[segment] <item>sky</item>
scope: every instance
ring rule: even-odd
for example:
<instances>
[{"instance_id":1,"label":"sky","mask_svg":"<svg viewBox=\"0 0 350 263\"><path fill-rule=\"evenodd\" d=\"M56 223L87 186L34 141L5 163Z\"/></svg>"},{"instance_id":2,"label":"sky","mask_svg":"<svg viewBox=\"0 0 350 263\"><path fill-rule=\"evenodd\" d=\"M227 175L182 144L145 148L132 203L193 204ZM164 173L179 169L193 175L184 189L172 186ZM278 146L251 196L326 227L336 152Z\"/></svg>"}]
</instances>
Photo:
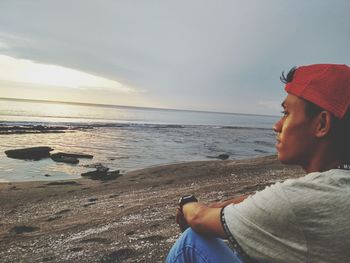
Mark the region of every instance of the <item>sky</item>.
<instances>
[{"instance_id":1,"label":"sky","mask_svg":"<svg viewBox=\"0 0 350 263\"><path fill-rule=\"evenodd\" d=\"M85 0L0 0L0 97L150 107L276 115L281 111L280 103L286 96L279 78L282 71L288 71L292 66L320 63L350 64L350 0L244 0L179 0L173 1L163 0L133 1L105 0L101 1Z\"/></svg>"}]
</instances>

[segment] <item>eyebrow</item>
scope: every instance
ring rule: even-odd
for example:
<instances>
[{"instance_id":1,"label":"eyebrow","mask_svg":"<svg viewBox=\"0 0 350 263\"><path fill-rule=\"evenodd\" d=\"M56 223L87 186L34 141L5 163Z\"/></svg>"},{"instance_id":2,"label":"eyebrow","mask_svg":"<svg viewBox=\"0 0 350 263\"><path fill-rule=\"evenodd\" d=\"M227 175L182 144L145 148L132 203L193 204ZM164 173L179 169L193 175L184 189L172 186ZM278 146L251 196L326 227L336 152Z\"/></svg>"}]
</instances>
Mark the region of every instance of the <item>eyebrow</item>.
<instances>
[{"instance_id":1,"label":"eyebrow","mask_svg":"<svg viewBox=\"0 0 350 263\"><path fill-rule=\"evenodd\" d=\"M283 101L281 104L282 107L285 108L286 108L286 101Z\"/></svg>"}]
</instances>

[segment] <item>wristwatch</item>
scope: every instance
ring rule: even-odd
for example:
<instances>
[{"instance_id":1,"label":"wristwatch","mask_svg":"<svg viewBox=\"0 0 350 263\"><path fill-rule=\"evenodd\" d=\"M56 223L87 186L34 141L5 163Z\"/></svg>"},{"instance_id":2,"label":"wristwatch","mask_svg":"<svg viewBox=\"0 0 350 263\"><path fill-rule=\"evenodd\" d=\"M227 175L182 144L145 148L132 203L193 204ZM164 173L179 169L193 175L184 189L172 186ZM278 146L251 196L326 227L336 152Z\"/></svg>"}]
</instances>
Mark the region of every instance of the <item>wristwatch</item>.
<instances>
[{"instance_id":1,"label":"wristwatch","mask_svg":"<svg viewBox=\"0 0 350 263\"><path fill-rule=\"evenodd\" d=\"M183 206L188 203L194 202L198 202L197 198L193 195L186 195L182 196L179 200L179 204L181 211L183 207Z\"/></svg>"}]
</instances>

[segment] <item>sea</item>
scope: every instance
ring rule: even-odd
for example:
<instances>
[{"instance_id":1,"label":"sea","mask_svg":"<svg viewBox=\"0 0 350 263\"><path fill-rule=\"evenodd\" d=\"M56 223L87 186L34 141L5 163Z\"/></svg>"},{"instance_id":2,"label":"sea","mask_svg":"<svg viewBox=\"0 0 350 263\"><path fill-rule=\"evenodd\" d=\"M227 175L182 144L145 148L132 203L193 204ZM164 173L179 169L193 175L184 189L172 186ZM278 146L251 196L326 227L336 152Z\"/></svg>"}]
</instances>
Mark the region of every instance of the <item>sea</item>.
<instances>
[{"instance_id":1,"label":"sea","mask_svg":"<svg viewBox=\"0 0 350 263\"><path fill-rule=\"evenodd\" d=\"M29 181L43 181L73 179L80 178L82 173L90 170L85 166L99 163L113 170L119 170L123 173L137 169L160 165L192 161L214 160L221 154L228 154L230 159L242 159L275 154L275 135L271 127L278 120L278 116L270 116L196 111L147 108L86 104L0 99L0 126L17 127L36 126L40 125L48 127L64 126L71 128L64 133L30 133L0 134L0 182ZM4 152L11 149L17 149L38 146L49 146L56 152L81 153L94 155L93 159L80 159L80 163L75 165L55 162L49 158L36 161L13 159L7 157Z\"/></svg>"}]
</instances>

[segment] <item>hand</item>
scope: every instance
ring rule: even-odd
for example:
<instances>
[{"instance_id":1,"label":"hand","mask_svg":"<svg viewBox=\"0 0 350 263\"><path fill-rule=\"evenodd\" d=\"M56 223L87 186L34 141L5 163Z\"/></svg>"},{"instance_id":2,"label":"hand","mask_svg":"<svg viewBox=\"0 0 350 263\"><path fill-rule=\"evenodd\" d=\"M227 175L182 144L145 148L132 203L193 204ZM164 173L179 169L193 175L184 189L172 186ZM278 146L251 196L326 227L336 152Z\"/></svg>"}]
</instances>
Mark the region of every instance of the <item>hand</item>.
<instances>
[{"instance_id":1,"label":"hand","mask_svg":"<svg viewBox=\"0 0 350 263\"><path fill-rule=\"evenodd\" d=\"M187 223L185 217L184 219L184 215L181 209L179 208L177 208L176 215L176 223L178 224L181 231L182 232L183 232L190 226Z\"/></svg>"}]
</instances>

